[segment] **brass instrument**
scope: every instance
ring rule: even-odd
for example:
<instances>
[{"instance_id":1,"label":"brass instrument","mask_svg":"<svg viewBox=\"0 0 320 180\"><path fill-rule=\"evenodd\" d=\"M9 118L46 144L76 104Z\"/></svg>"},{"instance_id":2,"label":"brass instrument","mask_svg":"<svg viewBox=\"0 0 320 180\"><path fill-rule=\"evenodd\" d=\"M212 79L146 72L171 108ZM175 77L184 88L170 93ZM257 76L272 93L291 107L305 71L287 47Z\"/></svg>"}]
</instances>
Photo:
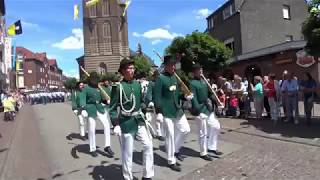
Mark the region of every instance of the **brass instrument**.
<instances>
[{"instance_id":1,"label":"brass instrument","mask_svg":"<svg viewBox=\"0 0 320 180\"><path fill-rule=\"evenodd\" d=\"M111 99L110 97L101 86L99 83L98 86L99 89L102 93L103 98L108 101ZM81 65L80 68L89 78L90 76L90 75Z\"/></svg>"},{"instance_id":2,"label":"brass instrument","mask_svg":"<svg viewBox=\"0 0 320 180\"><path fill-rule=\"evenodd\" d=\"M187 96L193 95L192 94L192 93L187 86L176 73L177 72L174 72L174 76L176 77L179 82L181 87L181 91ZM163 60L163 59L159 53L154 50L152 51L159 57L162 62Z\"/></svg>"},{"instance_id":3,"label":"brass instrument","mask_svg":"<svg viewBox=\"0 0 320 180\"><path fill-rule=\"evenodd\" d=\"M216 93L212 88L210 84L207 80L203 74L201 74L201 76L206 83L209 88L209 89L218 103L219 103L220 106L223 106L222 102L220 101Z\"/></svg>"}]
</instances>

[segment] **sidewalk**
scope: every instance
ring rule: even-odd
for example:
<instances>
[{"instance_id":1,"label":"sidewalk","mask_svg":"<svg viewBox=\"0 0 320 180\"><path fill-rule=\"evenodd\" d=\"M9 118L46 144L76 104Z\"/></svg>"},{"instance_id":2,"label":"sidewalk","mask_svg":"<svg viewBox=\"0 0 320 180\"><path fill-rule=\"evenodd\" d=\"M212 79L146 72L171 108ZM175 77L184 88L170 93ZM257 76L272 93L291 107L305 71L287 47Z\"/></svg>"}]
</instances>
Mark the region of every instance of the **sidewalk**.
<instances>
[{"instance_id":1,"label":"sidewalk","mask_svg":"<svg viewBox=\"0 0 320 180\"><path fill-rule=\"evenodd\" d=\"M320 123L319 119L314 120L313 125L309 126L302 122L300 124L296 125L292 123L286 123L280 122L275 125L272 120L257 120L253 119L249 120L237 119L224 118L220 118L220 122L222 126L222 128L230 132L235 132L267 138L296 143L320 147Z\"/></svg>"}]
</instances>

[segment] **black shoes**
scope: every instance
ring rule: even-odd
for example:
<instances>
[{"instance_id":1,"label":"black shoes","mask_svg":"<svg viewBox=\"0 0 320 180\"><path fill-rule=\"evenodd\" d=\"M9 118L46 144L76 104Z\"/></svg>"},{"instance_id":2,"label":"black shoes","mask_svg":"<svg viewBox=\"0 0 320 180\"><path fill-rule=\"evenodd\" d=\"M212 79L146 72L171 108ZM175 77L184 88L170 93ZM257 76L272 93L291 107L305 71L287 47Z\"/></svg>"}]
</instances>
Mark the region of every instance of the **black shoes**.
<instances>
[{"instance_id":1,"label":"black shoes","mask_svg":"<svg viewBox=\"0 0 320 180\"><path fill-rule=\"evenodd\" d=\"M170 163L169 168L174 171L181 172L181 167L176 164L171 164Z\"/></svg>"},{"instance_id":2,"label":"black shoes","mask_svg":"<svg viewBox=\"0 0 320 180\"><path fill-rule=\"evenodd\" d=\"M212 157L211 157L208 155L203 155L205 156L201 156L199 157L207 161L213 161Z\"/></svg>"},{"instance_id":3,"label":"black shoes","mask_svg":"<svg viewBox=\"0 0 320 180\"><path fill-rule=\"evenodd\" d=\"M81 136L80 139L84 141L86 141L87 138L85 136Z\"/></svg>"},{"instance_id":4,"label":"black shoes","mask_svg":"<svg viewBox=\"0 0 320 180\"><path fill-rule=\"evenodd\" d=\"M175 153L175 156L179 161L183 161L185 157L182 155L180 154L182 153Z\"/></svg>"},{"instance_id":5,"label":"black shoes","mask_svg":"<svg viewBox=\"0 0 320 180\"><path fill-rule=\"evenodd\" d=\"M91 153L90 151L91 156L93 157L97 157L98 155L96 151L92 151Z\"/></svg>"},{"instance_id":6,"label":"black shoes","mask_svg":"<svg viewBox=\"0 0 320 180\"><path fill-rule=\"evenodd\" d=\"M220 155L224 154L223 153L217 150L208 150L208 152L212 153L219 156Z\"/></svg>"},{"instance_id":7,"label":"black shoes","mask_svg":"<svg viewBox=\"0 0 320 180\"><path fill-rule=\"evenodd\" d=\"M165 141L165 138L162 136L157 136L157 139L161 141Z\"/></svg>"},{"instance_id":8,"label":"black shoes","mask_svg":"<svg viewBox=\"0 0 320 180\"><path fill-rule=\"evenodd\" d=\"M143 177L142 180L152 180L152 178L147 178Z\"/></svg>"},{"instance_id":9,"label":"black shoes","mask_svg":"<svg viewBox=\"0 0 320 180\"><path fill-rule=\"evenodd\" d=\"M108 146L104 148L104 150L107 154L107 156L112 157L114 156L114 153L110 147L111 146Z\"/></svg>"}]
</instances>

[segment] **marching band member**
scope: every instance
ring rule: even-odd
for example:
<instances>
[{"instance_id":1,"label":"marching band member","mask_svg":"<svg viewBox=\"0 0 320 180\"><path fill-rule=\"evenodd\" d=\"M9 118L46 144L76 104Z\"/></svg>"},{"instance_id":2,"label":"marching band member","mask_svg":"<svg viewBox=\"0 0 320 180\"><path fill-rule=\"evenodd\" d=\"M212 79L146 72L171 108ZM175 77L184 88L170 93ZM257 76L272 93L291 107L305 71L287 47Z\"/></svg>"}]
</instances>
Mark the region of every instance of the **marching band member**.
<instances>
[{"instance_id":1,"label":"marching band member","mask_svg":"<svg viewBox=\"0 0 320 180\"><path fill-rule=\"evenodd\" d=\"M84 83L82 82L78 82L73 92L72 91L72 95L71 99L72 109L74 113L77 117L79 121L79 126L81 139L84 140L85 140L85 122L84 118L81 113L79 109L80 107L80 102L84 97L83 89L84 87Z\"/></svg>"},{"instance_id":2,"label":"marching band member","mask_svg":"<svg viewBox=\"0 0 320 180\"><path fill-rule=\"evenodd\" d=\"M147 90L147 93L145 97L145 100L147 107L146 117L152 120L154 119L157 121L155 122L156 128L156 138L161 141L163 141L165 140L163 132L163 121L161 118L159 121L159 115L156 115L154 107L155 87L155 81L158 76L159 76L159 72L158 71L154 71L152 75L152 80L149 82Z\"/></svg>"},{"instance_id":3,"label":"marching band member","mask_svg":"<svg viewBox=\"0 0 320 180\"><path fill-rule=\"evenodd\" d=\"M83 110L81 114L85 117L88 117L89 129L89 138L90 152L93 157L97 157L96 148L96 140L95 136L96 126L96 121L99 119L103 125L104 129L105 142L105 146L104 150L107 154L108 157L112 157L114 156L114 152L112 150L110 146L111 142L110 141L110 126L107 115L106 111L102 104L102 99L103 99L101 90L98 89L99 78L97 74L91 74L89 80L88 86L85 87L83 91L84 91L84 97L81 102L80 104L81 106L80 111Z\"/></svg>"},{"instance_id":4,"label":"marching band member","mask_svg":"<svg viewBox=\"0 0 320 180\"><path fill-rule=\"evenodd\" d=\"M172 170L180 172L182 168L176 162L176 158L183 162L184 158L179 151L187 135L190 131L190 126L180 104L180 99L183 95L181 90L181 86L174 74L175 74L176 61L172 56L168 55L164 57L163 66L164 64L164 72L157 79L155 83L155 97L154 101L156 110L156 112L164 117L158 119L163 119L164 123L164 127L166 136L166 146L168 162L169 166ZM192 100L192 95L188 95L190 96L184 97L188 100Z\"/></svg>"},{"instance_id":5,"label":"marching band member","mask_svg":"<svg viewBox=\"0 0 320 180\"><path fill-rule=\"evenodd\" d=\"M117 85L112 87L111 95L110 112L111 119L115 127L114 130L114 134L120 136L121 151L122 171L124 179L129 180L133 179L132 171L133 147L135 139L141 141L143 145L143 179L151 179L154 175L153 148L152 137L150 133L143 114L142 111L142 94L141 87L138 81L134 80L134 75L135 69L133 61L128 59L123 59L120 63L119 72L123 75L123 80ZM120 106L120 111L118 114L118 109Z\"/></svg>"},{"instance_id":6,"label":"marching band member","mask_svg":"<svg viewBox=\"0 0 320 180\"><path fill-rule=\"evenodd\" d=\"M194 78L190 82L190 88L194 96L192 100L192 114L196 116L196 122L197 120L199 138L200 152L200 157L205 160L212 161L212 158L208 154L208 152L212 152L216 155L221 155L222 153L217 150L218 135L220 131L220 124L213 111L213 107L209 105L208 101L212 94L209 90L210 87L208 85L201 77L202 71L200 64L194 64L192 68L193 68L193 74ZM220 102L218 100L218 106L221 106Z\"/></svg>"}]
</instances>

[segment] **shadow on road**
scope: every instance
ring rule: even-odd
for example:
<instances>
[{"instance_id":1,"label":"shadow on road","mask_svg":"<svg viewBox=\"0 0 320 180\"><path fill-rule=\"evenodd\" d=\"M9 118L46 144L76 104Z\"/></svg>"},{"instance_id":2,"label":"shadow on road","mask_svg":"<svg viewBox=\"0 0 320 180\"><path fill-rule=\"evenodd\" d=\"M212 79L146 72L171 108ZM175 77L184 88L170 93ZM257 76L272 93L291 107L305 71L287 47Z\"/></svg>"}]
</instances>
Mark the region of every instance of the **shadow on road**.
<instances>
[{"instance_id":1,"label":"shadow on road","mask_svg":"<svg viewBox=\"0 0 320 180\"><path fill-rule=\"evenodd\" d=\"M162 167L166 167L168 165L167 161L168 160L164 158L156 153L154 153L154 165L157 166ZM142 166L143 166L143 160L142 153L144 152L133 152L133 162Z\"/></svg>"},{"instance_id":2,"label":"shadow on road","mask_svg":"<svg viewBox=\"0 0 320 180\"><path fill-rule=\"evenodd\" d=\"M89 173L90 176L92 176L92 179L97 180L102 180L102 179L106 180L113 179L118 180L123 179L121 165L111 164L112 165L104 166L105 165L96 166L94 167L92 172Z\"/></svg>"},{"instance_id":3,"label":"shadow on road","mask_svg":"<svg viewBox=\"0 0 320 180\"><path fill-rule=\"evenodd\" d=\"M90 155L90 152L88 144L81 144L74 146L71 150L71 154L73 158L77 159L80 157L77 155L77 151L78 152Z\"/></svg>"},{"instance_id":4,"label":"shadow on road","mask_svg":"<svg viewBox=\"0 0 320 180\"><path fill-rule=\"evenodd\" d=\"M4 152L10 149L8 148L3 148L5 149L0 149L0 153Z\"/></svg>"},{"instance_id":5,"label":"shadow on road","mask_svg":"<svg viewBox=\"0 0 320 180\"><path fill-rule=\"evenodd\" d=\"M313 123L311 126L307 126L303 119L299 121L301 122L297 125L290 123L279 122L276 124L272 123L274 122L270 120L262 120L250 119L250 120L243 122L240 124L243 128L242 129L248 128L251 126L255 127L257 129L270 134L279 134L284 137L294 137L305 138L309 139L320 138L320 123L319 119L313 119Z\"/></svg>"},{"instance_id":6,"label":"shadow on road","mask_svg":"<svg viewBox=\"0 0 320 180\"><path fill-rule=\"evenodd\" d=\"M82 140L82 138L79 133L71 133L65 137L67 138L65 139L70 140L77 139Z\"/></svg>"}]
</instances>

